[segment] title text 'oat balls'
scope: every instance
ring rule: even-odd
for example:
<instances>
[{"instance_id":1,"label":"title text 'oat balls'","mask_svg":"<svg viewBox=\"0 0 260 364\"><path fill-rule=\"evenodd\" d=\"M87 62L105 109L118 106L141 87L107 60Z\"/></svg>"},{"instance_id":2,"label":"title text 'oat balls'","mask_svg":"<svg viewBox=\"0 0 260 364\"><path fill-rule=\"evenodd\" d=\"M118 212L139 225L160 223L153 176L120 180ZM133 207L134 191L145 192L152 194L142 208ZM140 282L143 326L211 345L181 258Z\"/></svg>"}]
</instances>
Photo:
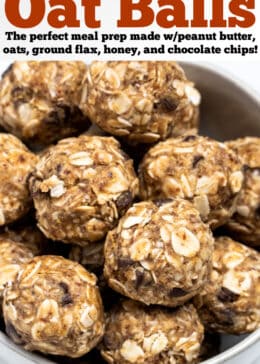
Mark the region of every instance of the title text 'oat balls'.
<instances>
[{"instance_id":1,"label":"title text 'oat balls'","mask_svg":"<svg viewBox=\"0 0 260 364\"><path fill-rule=\"evenodd\" d=\"M135 300L140 301L148 305L157 304L173 307L182 304L198 293L207 281L210 272L213 246L213 238L209 227L201 221L198 211L188 201L181 199L177 199L170 201L151 201L138 203L131 207L120 221L117 228L108 233L105 244L105 261L104 274L110 287L122 294Z\"/></svg>"},{"instance_id":2,"label":"title text 'oat balls'","mask_svg":"<svg viewBox=\"0 0 260 364\"><path fill-rule=\"evenodd\" d=\"M130 300L124 300L122 303L110 311L107 316L105 334L101 346L101 353L108 363L113 364L128 364L132 363L139 364L172 364L174 363L179 364L196 363L198 359L204 332L203 328L196 311L191 304L185 305L175 310L169 310L162 307L151 308Z\"/></svg>"},{"instance_id":3,"label":"title text 'oat balls'","mask_svg":"<svg viewBox=\"0 0 260 364\"><path fill-rule=\"evenodd\" d=\"M199 210L202 220L210 224L213 229L224 224L234 212L237 195L241 189L243 181L243 172L242 163L233 151L227 148L225 144L218 142L206 137L190 135L192 136L172 138L158 144L149 150L139 167L140 187L141 199L166 198L173 198L177 196L192 201L196 208Z\"/></svg>"},{"instance_id":4,"label":"title text 'oat balls'","mask_svg":"<svg viewBox=\"0 0 260 364\"><path fill-rule=\"evenodd\" d=\"M49 256L36 257L25 266L11 286L5 291L3 309L7 333L15 343L23 345L26 350L36 350L48 354L68 356L75 358L84 355L97 345L103 336L104 328L103 309L99 291L96 285L96 277L77 263L65 259L61 257Z\"/></svg>"},{"instance_id":5,"label":"title text 'oat balls'","mask_svg":"<svg viewBox=\"0 0 260 364\"><path fill-rule=\"evenodd\" d=\"M24 216L28 212L32 205L32 200L29 192L28 183L28 178L35 166L38 158L26 148L17 138L10 134L6 134L0 133L0 226L2 226L13 222Z\"/></svg>"},{"instance_id":6,"label":"title text 'oat balls'","mask_svg":"<svg viewBox=\"0 0 260 364\"><path fill-rule=\"evenodd\" d=\"M220 333L237 334L250 333L260 327L260 254L256 251L232 240L227 237L219 237L216 240L213 256L213 268L209 282L194 300L196 307L203 323L206 329Z\"/></svg>"},{"instance_id":7,"label":"title text 'oat balls'","mask_svg":"<svg viewBox=\"0 0 260 364\"><path fill-rule=\"evenodd\" d=\"M9 67L3 75L0 85L0 125L29 144L38 147L42 145L48 145L57 140L70 136L76 135L89 128L90 124L89 120L78 106L85 92L83 85L84 77L87 67L83 62L51 61L30 61L28 62L16 62Z\"/></svg>"},{"instance_id":8,"label":"title text 'oat balls'","mask_svg":"<svg viewBox=\"0 0 260 364\"><path fill-rule=\"evenodd\" d=\"M199 115L200 94L194 87L193 83L188 81L182 68L176 62L135 62L113 61L111 62L94 62L88 67L86 80L87 92L82 100L81 107L91 119L95 123L105 131L116 136L122 137L127 141L135 144L142 143L153 143L171 136L181 135L190 132L197 132Z\"/></svg>"},{"instance_id":9,"label":"title text 'oat balls'","mask_svg":"<svg viewBox=\"0 0 260 364\"><path fill-rule=\"evenodd\" d=\"M260 247L260 138L252 137L247 137L225 143L238 154L244 164L245 176L245 180L237 201L235 213L229 221L226 227L228 228L230 234L240 241L254 247Z\"/></svg>"},{"instance_id":10,"label":"title text 'oat balls'","mask_svg":"<svg viewBox=\"0 0 260 364\"><path fill-rule=\"evenodd\" d=\"M77 244L84 246L86 243L98 241L104 238L107 232L113 228L120 217L131 204L138 191L138 180L134 172L133 163L120 148L119 143L113 138L107 137L85 136L61 140L57 145L48 149L42 156L30 180L30 186L37 214L38 224L40 228L48 238L65 242Z\"/></svg>"}]
</instances>

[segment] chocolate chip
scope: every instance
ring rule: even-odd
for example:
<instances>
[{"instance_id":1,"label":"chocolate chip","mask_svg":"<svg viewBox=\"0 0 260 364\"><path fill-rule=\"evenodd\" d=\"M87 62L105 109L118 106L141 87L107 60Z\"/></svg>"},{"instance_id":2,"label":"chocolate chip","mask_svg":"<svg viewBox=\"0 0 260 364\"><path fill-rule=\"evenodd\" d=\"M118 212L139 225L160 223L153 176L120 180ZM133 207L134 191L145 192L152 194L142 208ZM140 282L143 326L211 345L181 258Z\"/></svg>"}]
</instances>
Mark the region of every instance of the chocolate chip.
<instances>
[{"instance_id":1,"label":"chocolate chip","mask_svg":"<svg viewBox=\"0 0 260 364\"><path fill-rule=\"evenodd\" d=\"M172 289L171 290L169 294L170 297L182 297L188 294L187 293L185 290L184 290L180 288L176 287Z\"/></svg>"},{"instance_id":2,"label":"chocolate chip","mask_svg":"<svg viewBox=\"0 0 260 364\"><path fill-rule=\"evenodd\" d=\"M193 135L187 135L189 136L185 136L183 139L184 142L196 140L197 136Z\"/></svg>"},{"instance_id":3,"label":"chocolate chip","mask_svg":"<svg viewBox=\"0 0 260 364\"><path fill-rule=\"evenodd\" d=\"M122 268L127 267L134 264L134 261L129 258L118 258L117 263L119 268Z\"/></svg>"},{"instance_id":4,"label":"chocolate chip","mask_svg":"<svg viewBox=\"0 0 260 364\"><path fill-rule=\"evenodd\" d=\"M27 87L24 87L20 86L12 89L11 94L13 98L14 102L16 108L18 108L21 104L26 103L32 99L33 95L33 90Z\"/></svg>"},{"instance_id":5,"label":"chocolate chip","mask_svg":"<svg viewBox=\"0 0 260 364\"><path fill-rule=\"evenodd\" d=\"M62 307L63 307L65 306L73 303L73 300L70 294L71 293L69 293L65 294L62 298L62 300L61 304L62 302Z\"/></svg>"},{"instance_id":6,"label":"chocolate chip","mask_svg":"<svg viewBox=\"0 0 260 364\"><path fill-rule=\"evenodd\" d=\"M133 199L133 197L130 191L125 191L127 192L124 192L118 197L116 201L116 205L118 209L119 214L124 214L125 212L130 206Z\"/></svg>"},{"instance_id":7,"label":"chocolate chip","mask_svg":"<svg viewBox=\"0 0 260 364\"><path fill-rule=\"evenodd\" d=\"M193 160L192 167L195 168L200 161L204 160L204 156L200 155L196 155L198 156L195 156Z\"/></svg>"},{"instance_id":8,"label":"chocolate chip","mask_svg":"<svg viewBox=\"0 0 260 364\"><path fill-rule=\"evenodd\" d=\"M164 205L164 204L171 203L173 200L169 198L168 199L166 198L164 199L159 199L153 200L153 203L158 207L160 207Z\"/></svg>"},{"instance_id":9,"label":"chocolate chip","mask_svg":"<svg viewBox=\"0 0 260 364\"><path fill-rule=\"evenodd\" d=\"M144 272L139 270L136 270L135 275L136 273L136 279L135 286L137 290L143 283L144 279Z\"/></svg>"},{"instance_id":10,"label":"chocolate chip","mask_svg":"<svg viewBox=\"0 0 260 364\"><path fill-rule=\"evenodd\" d=\"M163 98L157 103L155 108L157 108L159 107L162 111L168 113L166 112L171 112L177 109L178 105L178 101L173 98L169 96L164 98Z\"/></svg>"},{"instance_id":11,"label":"chocolate chip","mask_svg":"<svg viewBox=\"0 0 260 364\"><path fill-rule=\"evenodd\" d=\"M217 297L221 302L225 302L230 303L235 302L239 297L239 295L235 293L224 287L222 287L219 292L217 296Z\"/></svg>"},{"instance_id":12,"label":"chocolate chip","mask_svg":"<svg viewBox=\"0 0 260 364\"><path fill-rule=\"evenodd\" d=\"M231 326L234 324L234 319L235 315L234 312L229 309L226 309L221 312L222 316L221 314L221 321L224 325Z\"/></svg>"},{"instance_id":13,"label":"chocolate chip","mask_svg":"<svg viewBox=\"0 0 260 364\"><path fill-rule=\"evenodd\" d=\"M117 340L116 340L112 337L108 336L110 335L105 335L103 338L103 343L105 347L109 350L116 350L117 348Z\"/></svg>"},{"instance_id":14,"label":"chocolate chip","mask_svg":"<svg viewBox=\"0 0 260 364\"><path fill-rule=\"evenodd\" d=\"M54 137L55 132L58 136L62 132L64 137L67 136L67 127L70 131L70 135L76 135L88 129L91 125L90 120L86 118L81 110L76 106L71 106L61 103L54 106L53 110L43 119L42 124L42 129L44 126L44 132L49 133L46 135L50 135L51 141L57 137Z\"/></svg>"},{"instance_id":15,"label":"chocolate chip","mask_svg":"<svg viewBox=\"0 0 260 364\"><path fill-rule=\"evenodd\" d=\"M12 338L13 341L18 344L24 344L23 340L22 340L21 336L16 330L14 326L8 321L7 320L5 328L7 335L11 338Z\"/></svg>"},{"instance_id":16,"label":"chocolate chip","mask_svg":"<svg viewBox=\"0 0 260 364\"><path fill-rule=\"evenodd\" d=\"M26 161L25 157L22 155L20 155L18 159L20 160L18 161L22 163Z\"/></svg>"},{"instance_id":17,"label":"chocolate chip","mask_svg":"<svg viewBox=\"0 0 260 364\"><path fill-rule=\"evenodd\" d=\"M69 288L68 284L64 282L61 282L60 281L59 286L63 289L64 293L68 293L69 292Z\"/></svg>"},{"instance_id":18,"label":"chocolate chip","mask_svg":"<svg viewBox=\"0 0 260 364\"><path fill-rule=\"evenodd\" d=\"M249 165L244 164L243 167L243 171L244 173L248 171L249 169L250 171L250 169Z\"/></svg>"},{"instance_id":19,"label":"chocolate chip","mask_svg":"<svg viewBox=\"0 0 260 364\"><path fill-rule=\"evenodd\" d=\"M60 164L59 163L56 167L56 170L58 174L60 173L62 169L62 165Z\"/></svg>"},{"instance_id":20,"label":"chocolate chip","mask_svg":"<svg viewBox=\"0 0 260 364\"><path fill-rule=\"evenodd\" d=\"M64 295L63 295L61 303L63 307L69 304L72 304L73 302L72 296L71 295L69 291L69 287L67 283L63 282L60 282L59 285L62 289L64 291Z\"/></svg>"}]
</instances>

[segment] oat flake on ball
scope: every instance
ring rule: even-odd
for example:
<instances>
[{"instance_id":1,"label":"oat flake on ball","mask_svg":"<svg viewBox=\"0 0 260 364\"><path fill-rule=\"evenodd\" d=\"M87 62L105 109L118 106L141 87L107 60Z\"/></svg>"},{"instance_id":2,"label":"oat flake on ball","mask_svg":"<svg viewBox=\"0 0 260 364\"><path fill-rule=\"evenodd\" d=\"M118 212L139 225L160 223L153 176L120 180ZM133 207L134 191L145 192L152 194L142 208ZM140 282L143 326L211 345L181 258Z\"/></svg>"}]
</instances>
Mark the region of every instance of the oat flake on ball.
<instances>
[{"instance_id":1,"label":"oat flake on ball","mask_svg":"<svg viewBox=\"0 0 260 364\"><path fill-rule=\"evenodd\" d=\"M110 287L118 292L135 300L140 301L148 305L157 304L173 307L182 304L198 293L207 281L211 267L211 258L213 247L213 238L209 227L201 221L198 211L188 201L181 199L176 199L171 201L151 201L138 203L131 207L120 221L117 228L108 233L105 244L105 261L104 274Z\"/></svg>"},{"instance_id":2,"label":"oat flake on ball","mask_svg":"<svg viewBox=\"0 0 260 364\"><path fill-rule=\"evenodd\" d=\"M5 291L3 309L7 333L15 343L20 344L27 350L36 350L47 354L60 355L76 358L85 354L98 344L102 337L104 330L103 308L98 288L96 286L96 277L88 272L79 264L60 257L50 256L44 256L35 258L27 264L10 287Z\"/></svg>"},{"instance_id":3,"label":"oat flake on ball","mask_svg":"<svg viewBox=\"0 0 260 364\"><path fill-rule=\"evenodd\" d=\"M253 247L260 247L260 138L252 137L247 137L231 141L226 143L241 159L244 164L245 176L245 180L237 201L235 213L228 222L227 227L229 231L236 239Z\"/></svg>"},{"instance_id":4,"label":"oat flake on ball","mask_svg":"<svg viewBox=\"0 0 260 364\"><path fill-rule=\"evenodd\" d=\"M162 307L152 308L130 300L124 300L107 314L105 334L102 342L100 346L102 355L108 363L113 364L188 364L197 363L203 338L204 330L196 311L191 303L175 310L169 310Z\"/></svg>"},{"instance_id":5,"label":"oat flake on ball","mask_svg":"<svg viewBox=\"0 0 260 364\"><path fill-rule=\"evenodd\" d=\"M242 164L234 152L224 144L206 137L190 135L190 136L171 138L158 144L149 150L139 167L140 187L141 199L166 198L173 198L177 196L192 201L195 206L199 211L203 221L208 222L213 229L224 224L234 212L235 208L236 199L243 183L243 175Z\"/></svg>"},{"instance_id":6,"label":"oat flake on ball","mask_svg":"<svg viewBox=\"0 0 260 364\"><path fill-rule=\"evenodd\" d=\"M81 107L94 123L110 134L122 137L130 143L153 143L171 136L181 135L190 132L197 132L199 115L200 94L194 87L193 83L188 81L182 68L176 62L156 62L152 61L132 62L121 61L103 62L92 62L88 69L86 80L88 91L82 100Z\"/></svg>"},{"instance_id":7,"label":"oat flake on ball","mask_svg":"<svg viewBox=\"0 0 260 364\"><path fill-rule=\"evenodd\" d=\"M131 204L138 192L138 180L134 172L133 163L120 148L119 144L114 138L83 135L77 138L71 138L60 141L56 146L50 148L42 155L30 180L30 186L37 214L38 224L40 228L49 239L77 244L83 246L91 242L99 241L105 237L106 233L115 226L119 218Z\"/></svg>"},{"instance_id":8,"label":"oat flake on ball","mask_svg":"<svg viewBox=\"0 0 260 364\"><path fill-rule=\"evenodd\" d=\"M35 166L37 161L37 157L27 149L25 145L13 135L0 133L0 227L13 222L24 216L32 206L32 200L29 191L28 182L28 178Z\"/></svg>"},{"instance_id":9,"label":"oat flake on ball","mask_svg":"<svg viewBox=\"0 0 260 364\"><path fill-rule=\"evenodd\" d=\"M213 269L208 283L194 300L196 307L203 323L206 329L215 332L238 335L236 334L250 333L260 327L260 254L256 251L232 240L227 237L219 237L216 240L213 256Z\"/></svg>"},{"instance_id":10,"label":"oat flake on ball","mask_svg":"<svg viewBox=\"0 0 260 364\"><path fill-rule=\"evenodd\" d=\"M84 78L83 77L87 67L83 62L51 61L30 61L28 62L15 62L5 72L0 83L0 125L10 132L21 138L24 142L37 147L44 145L48 145L60 139L77 134L89 128L90 124L89 120L79 107L79 103L85 92L83 85Z\"/></svg>"},{"instance_id":11,"label":"oat flake on ball","mask_svg":"<svg viewBox=\"0 0 260 364\"><path fill-rule=\"evenodd\" d=\"M28 262L32 259L34 255L33 251L28 248L25 244L16 242L6 238L0 235L0 307L1 307L4 290L15 278L17 274L22 268L23 265ZM0 308L1 313L2 308Z\"/></svg>"}]
</instances>

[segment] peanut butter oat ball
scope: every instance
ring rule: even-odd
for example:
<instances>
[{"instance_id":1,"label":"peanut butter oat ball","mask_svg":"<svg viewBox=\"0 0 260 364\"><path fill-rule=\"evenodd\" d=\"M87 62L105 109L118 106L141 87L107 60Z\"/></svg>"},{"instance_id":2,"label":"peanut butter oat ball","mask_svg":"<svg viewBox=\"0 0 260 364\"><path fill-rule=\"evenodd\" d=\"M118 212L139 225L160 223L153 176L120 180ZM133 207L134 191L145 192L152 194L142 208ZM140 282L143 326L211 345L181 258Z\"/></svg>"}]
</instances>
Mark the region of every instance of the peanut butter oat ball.
<instances>
[{"instance_id":1,"label":"peanut butter oat ball","mask_svg":"<svg viewBox=\"0 0 260 364\"><path fill-rule=\"evenodd\" d=\"M111 310L106 319L106 325L105 334L101 346L101 354L108 363L113 364L128 364L132 363L139 364L177 364L196 363L198 358L204 331L193 305L189 304L175 310L168 310L164 308L148 308L141 304L130 300L126 300Z\"/></svg>"},{"instance_id":2,"label":"peanut butter oat ball","mask_svg":"<svg viewBox=\"0 0 260 364\"><path fill-rule=\"evenodd\" d=\"M81 107L97 125L110 134L122 137L129 142L136 144L141 143L153 143L171 136L181 135L187 132L197 132L199 115L200 94L194 87L193 83L187 80L182 68L176 62L156 62L152 61L132 62L119 61L105 62L92 62L87 71L87 81L88 92L82 100Z\"/></svg>"},{"instance_id":3,"label":"peanut butter oat ball","mask_svg":"<svg viewBox=\"0 0 260 364\"><path fill-rule=\"evenodd\" d=\"M32 201L30 195L28 185L28 178L35 166L38 158L32 153L15 137L9 134L4 134L0 133L0 226L4 226L17 220L22 217L28 212L32 205Z\"/></svg>"},{"instance_id":4,"label":"peanut butter oat ball","mask_svg":"<svg viewBox=\"0 0 260 364\"><path fill-rule=\"evenodd\" d=\"M76 245L71 248L69 255L69 259L70 259L79 263L91 271L96 271L100 269L103 265L104 263L104 243L103 241L101 242L96 242L95 244L89 243L84 246L85 247L76 246Z\"/></svg>"},{"instance_id":5,"label":"peanut butter oat ball","mask_svg":"<svg viewBox=\"0 0 260 364\"><path fill-rule=\"evenodd\" d=\"M31 262L27 264L10 287L5 291L3 309L7 333L15 343L23 345L26 350L32 351L36 350L44 353L72 357L80 357L95 347L102 337L104 328L102 304L98 288L96 286L96 277L88 272L79 264L57 256L43 256L34 258Z\"/></svg>"},{"instance_id":6,"label":"peanut butter oat ball","mask_svg":"<svg viewBox=\"0 0 260 364\"><path fill-rule=\"evenodd\" d=\"M218 142L206 137L192 135L184 137L172 138L158 144L149 150L145 156L139 168L140 184L140 193L142 199L165 198L170 198L179 197L188 199L193 202L195 206L199 211L203 221L209 223L213 229L224 224L232 214L235 208L236 197L242 186L243 180L242 164L233 151L229 150L225 144Z\"/></svg>"},{"instance_id":7,"label":"peanut butter oat ball","mask_svg":"<svg viewBox=\"0 0 260 364\"><path fill-rule=\"evenodd\" d=\"M52 239L83 246L91 242L99 241L104 238L107 232L114 227L118 219L131 204L138 191L138 180L135 174L132 161L122 151L119 144L114 138L106 137L88 136L84 135L78 138L71 138L60 141L57 145L48 149L42 156L30 181L30 185L35 207L37 211L38 225L47 237Z\"/></svg>"},{"instance_id":8,"label":"peanut butter oat ball","mask_svg":"<svg viewBox=\"0 0 260 364\"><path fill-rule=\"evenodd\" d=\"M213 255L213 268L210 279L208 283L194 300L200 316L206 328L215 332L231 334L239 334L248 333L260 328L260 254L254 250L234 241L227 237L221 237L216 239L215 249Z\"/></svg>"},{"instance_id":9,"label":"peanut butter oat ball","mask_svg":"<svg viewBox=\"0 0 260 364\"><path fill-rule=\"evenodd\" d=\"M23 265L32 259L34 255L32 251L22 243L18 243L9 239L7 239L1 236L0 239L0 304L2 304L3 293L6 286L12 282L15 278L17 274L21 269Z\"/></svg>"},{"instance_id":10,"label":"peanut butter oat ball","mask_svg":"<svg viewBox=\"0 0 260 364\"><path fill-rule=\"evenodd\" d=\"M52 61L44 62L30 61L28 62L16 62L11 65L3 75L0 85L0 124L8 131L14 134L26 142L32 145L47 145L53 142L71 135L75 135L89 128L90 122L78 106L81 99L85 93L85 89L83 85L83 76L86 71L86 65L82 62Z\"/></svg>"},{"instance_id":11,"label":"peanut butter oat ball","mask_svg":"<svg viewBox=\"0 0 260 364\"><path fill-rule=\"evenodd\" d=\"M211 267L211 258L213 247L213 239L209 227L201 221L198 211L188 201L180 199L164 201L151 201L138 203L128 210L115 229L108 233L105 245L105 261L104 274L110 287L118 292L135 300L140 301L148 305L157 304L173 307L182 304L198 293L207 281Z\"/></svg>"},{"instance_id":12,"label":"peanut butter oat ball","mask_svg":"<svg viewBox=\"0 0 260 364\"><path fill-rule=\"evenodd\" d=\"M235 213L229 221L227 227L230 233L238 240L254 247L260 247L260 138L252 137L247 137L231 141L227 143L228 147L232 148L234 151L241 159L244 164L245 174L245 181L237 201Z\"/></svg>"}]
</instances>

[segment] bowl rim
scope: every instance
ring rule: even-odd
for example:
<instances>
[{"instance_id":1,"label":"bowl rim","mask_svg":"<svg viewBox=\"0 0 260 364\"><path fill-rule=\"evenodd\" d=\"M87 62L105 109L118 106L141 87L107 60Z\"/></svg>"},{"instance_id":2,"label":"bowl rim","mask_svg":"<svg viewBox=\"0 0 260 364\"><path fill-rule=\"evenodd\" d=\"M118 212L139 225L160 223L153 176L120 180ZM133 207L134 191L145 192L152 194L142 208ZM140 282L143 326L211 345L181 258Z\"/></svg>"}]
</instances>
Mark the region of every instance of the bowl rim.
<instances>
[{"instance_id":1,"label":"bowl rim","mask_svg":"<svg viewBox=\"0 0 260 364\"><path fill-rule=\"evenodd\" d=\"M245 338L241 341L230 348L219 354L207 360L200 363L201 364L218 364L223 363L229 359L233 359L237 356L242 352L251 347L259 341L260 343L260 329L259 329L254 332L250 334Z\"/></svg>"},{"instance_id":2,"label":"bowl rim","mask_svg":"<svg viewBox=\"0 0 260 364\"><path fill-rule=\"evenodd\" d=\"M243 91L260 107L260 95L257 90L256 90L249 85L231 72L224 69L220 65L218 69L210 62L199 62L179 61L178 63L182 65L185 69L185 66L192 67L203 70L206 70L212 73L216 76L219 76ZM251 347L259 341L260 343L260 328L249 335L241 341L230 348L219 354L209 359L200 363L201 364L221 364L232 358L237 357L241 353L247 349ZM0 331L0 344L5 346L10 352L15 352L17 356L21 356L29 362L39 364L38 358L39 358L37 353L24 351L23 348L13 343L9 338L4 332ZM56 364L54 356L54 361L50 360L52 359L42 357L43 364L45 363ZM1 359L1 352L0 357Z\"/></svg>"},{"instance_id":3,"label":"bowl rim","mask_svg":"<svg viewBox=\"0 0 260 364\"><path fill-rule=\"evenodd\" d=\"M212 63L206 62L192 62L184 61L180 62L185 69L185 65L193 67L200 69L205 69L217 76L220 76L226 80L227 80L236 87L240 89L247 94L250 98L254 100L256 104L260 107L260 94L248 84L240 79L240 78L232 74L232 72L226 70L220 66L217 70ZM201 362L201 364L219 364L224 362L229 359L238 356L242 352L255 344L259 341L260 343L260 329L250 334L240 342L236 344L230 348L219 354L205 361Z\"/></svg>"},{"instance_id":4,"label":"bowl rim","mask_svg":"<svg viewBox=\"0 0 260 364\"><path fill-rule=\"evenodd\" d=\"M192 62L186 61L179 61L178 63L182 65L184 69L186 65L187 66L189 67L191 66L200 69L205 69L209 71L213 74L217 76L220 76L232 84L236 87L240 89L247 94L250 98L254 99L254 101L260 108L260 95L259 91L250 86L247 82L247 81L242 80L239 76L233 74L232 71L226 70L223 66L219 65L217 70L216 66L212 63L204 61L201 62L197 61Z\"/></svg>"}]
</instances>

